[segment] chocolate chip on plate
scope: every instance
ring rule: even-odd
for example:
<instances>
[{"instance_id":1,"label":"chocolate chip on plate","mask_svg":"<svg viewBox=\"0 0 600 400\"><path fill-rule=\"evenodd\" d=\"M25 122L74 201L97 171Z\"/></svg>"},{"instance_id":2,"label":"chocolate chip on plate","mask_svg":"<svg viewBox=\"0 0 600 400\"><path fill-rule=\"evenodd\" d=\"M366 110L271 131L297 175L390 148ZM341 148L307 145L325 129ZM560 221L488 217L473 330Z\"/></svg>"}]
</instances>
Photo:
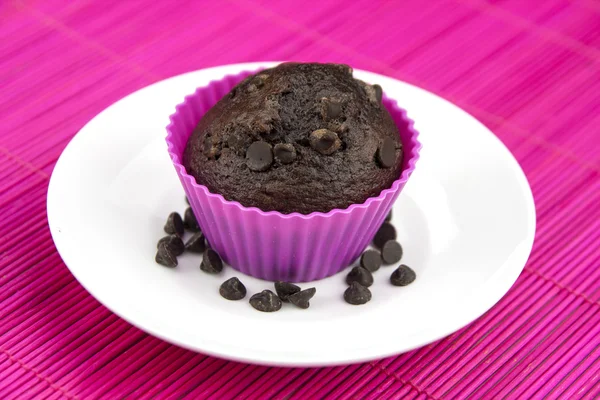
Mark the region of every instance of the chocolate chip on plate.
<instances>
[{"instance_id":1,"label":"chocolate chip on plate","mask_svg":"<svg viewBox=\"0 0 600 400\"><path fill-rule=\"evenodd\" d=\"M246 295L247 291L245 287L241 281L236 277L232 277L221 284L219 291L220 295L226 299L231 300L238 300L243 299Z\"/></svg>"},{"instance_id":2,"label":"chocolate chip on plate","mask_svg":"<svg viewBox=\"0 0 600 400\"><path fill-rule=\"evenodd\" d=\"M181 237L175 234L171 234L162 238L158 241L157 248L160 247L161 243L165 243L170 251L176 256L183 254L185 247Z\"/></svg>"},{"instance_id":3,"label":"chocolate chip on plate","mask_svg":"<svg viewBox=\"0 0 600 400\"><path fill-rule=\"evenodd\" d=\"M359 305L364 304L371 300L372 295L369 289L363 286L359 282L354 282L344 291L344 298L347 303L355 305Z\"/></svg>"},{"instance_id":4,"label":"chocolate chip on plate","mask_svg":"<svg viewBox=\"0 0 600 400\"><path fill-rule=\"evenodd\" d=\"M266 142L262 141L254 141L248 148L246 152L246 163L249 169L257 172L266 171L271 165L273 161L273 153L271 145Z\"/></svg>"},{"instance_id":5,"label":"chocolate chip on plate","mask_svg":"<svg viewBox=\"0 0 600 400\"><path fill-rule=\"evenodd\" d=\"M191 207L188 207L185 212L184 215L184 228L190 231L194 232L198 232L200 229L197 220L193 211Z\"/></svg>"},{"instance_id":6,"label":"chocolate chip on plate","mask_svg":"<svg viewBox=\"0 0 600 400\"><path fill-rule=\"evenodd\" d=\"M397 241L393 240L388 240L383 246L381 252L381 258L385 264L393 264L401 260L403 254L403 250L401 246Z\"/></svg>"},{"instance_id":7,"label":"chocolate chip on plate","mask_svg":"<svg viewBox=\"0 0 600 400\"><path fill-rule=\"evenodd\" d=\"M196 232L185 244L185 250L194 253L203 253L206 248L205 238L203 232Z\"/></svg>"},{"instance_id":8,"label":"chocolate chip on plate","mask_svg":"<svg viewBox=\"0 0 600 400\"><path fill-rule=\"evenodd\" d=\"M168 217L167 221L164 226L165 232L171 234L176 234L180 236L184 234L184 226L183 221L179 213L173 211Z\"/></svg>"},{"instance_id":9,"label":"chocolate chip on plate","mask_svg":"<svg viewBox=\"0 0 600 400\"><path fill-rule=\"evenodd\" d=\"M398 286L406 286L413 282L416 278L416 274L414 270L407 266L402 264L391 274L390 281L393 285Z\"/></svg>"},{"instance_id":10,"label":"chocolate chip on plate","mask_svg":"<svg viewBox=\"0 0 600 400\"><path fill-rule=\"evenodd\" d=\"M376 158L380 166L384 168L391 168L395 164L396 156L395 142L390 137L386 137L383 141L378 148L376 152Z\"/></svg>"},{"instance_id":11,"label":"chocolate chip on plate","mask_svg":"<svg viewBox=\"0 0 600 400\"><path fill-rule=\"evenodd\" d=\"M178 264L177 258L169 248L166 242L158 244L158 249L155 257L155 261L160 264L172 268L177 266Z\"/></svg>"},{"instance_id":12,"label":"chocolate chip on plate","mask_svg":"<svg viewBox=\"0 0 600 400\"><path fill-rule=\"evenodd\" d=\"M307 309L310 305L309 300L314 296L316 292L316 288L313 287L308 289L302 290L289 296L288 298L289 302L303 309Z\"/></svg>"},{"instance_id":13,"label":"chocolate chip on plate","mask_svg":"<svg viewBox=\"0 0 600 400\"><path fill-rule=\"evenodd\" d=\"M294 284L288 282L276 281L274 284L276 292L279 297L282 301L287 302L290 295L292 295L301 291L300 287Z\"/></svg>"},{"instance_id":14,"label":"chocolate chip on plate","mask_svg":"<svg viewBox=\"0 0 600 400\"><path fill-rule=\"evenodd\" d=\"M354 282L358 282L363 286L368 287L373 284L373 277L370 271L364 268L359 266L355 266L348 274L346 278L346 282L350 285Z\"/></svg>"},{"instance_id":15,"label":"chocolate chip on plate","mask_svg":"<svg viewBox=\"0 0 600 400\"><path fill-rule=\"evenodd\" d=\"M331 131L327 129L317 129L310 134L309 142L311 147L318 152L324 155L330 155L339 149L341 145L341 141L336 133Z\"/></svg>"},{"instance_id":16,"label":"chocolate chip on plate","mask_svg":"<svg viewBox=\"0 0 600 400\"><path fill-rule=\"evenodd\" d=\"M215 274L221 272L223 268L223 263L218 253L212 249L210 247L204 251L203 256L202 263L201 261L200 269L206 272Z\"/></svg>"},{"instance_id":17,"label":"chocolate chip on plate","mask_svg":"<svg viewBox=\"0 0 600 400\"><path fill-rule=\"evenodd\" d=\"M259 311L264 312L274 312L279 310L282 306L282 302L278 296L269 290L263 290L262 292L254 294L249 301L252 307Z\"/></svg>"},{"instance_id":18,"label":"chocolate chip on plate","mask_svg":"<svg viewBox=\"0 0 600 400\"><path fill-rule=\"evenodd\" d=\"M360 262L360 266L371 272L375 272L380 268L382 264L382 260L381 255L378 251L374 250L367 250L361 255Z\"/></svg>"},{"instance_id":19,"label":"chocolate chip on plate","mask_svg":"<svg viewBox=\"0 0 600 400\"><path fill-rule=\"evenodd\" d=\"M390 222L393 216L392 211L390 211L385 218L384 222L385 221L386 222Z\"/></svg>"},{"instance_id":20,"label":"chocolate chip on plate","mask_svg":"<svg viewBox=\"0 0 600 400\"><path fill-rule=\"evenodd\" d=\"M375 235L373 240L373 244L378 248L382 248L385 243L389 240L395 240L397 236L394 226L389 223L385 222L381 226Z\"/></svg>"},{"instance_id":21,"label":"chocolate chip on plate","mask_svg":"<svg viewBox=\"0 0 600 400\"><path fill-rule=\"evenodd\" d=\"M284 164L288 164L294 161L297 155L295 149L293 145L288 143L280 143L275 145L273 150L275 159L279 161L280 163Z\"/></svg>"}]
</instances>

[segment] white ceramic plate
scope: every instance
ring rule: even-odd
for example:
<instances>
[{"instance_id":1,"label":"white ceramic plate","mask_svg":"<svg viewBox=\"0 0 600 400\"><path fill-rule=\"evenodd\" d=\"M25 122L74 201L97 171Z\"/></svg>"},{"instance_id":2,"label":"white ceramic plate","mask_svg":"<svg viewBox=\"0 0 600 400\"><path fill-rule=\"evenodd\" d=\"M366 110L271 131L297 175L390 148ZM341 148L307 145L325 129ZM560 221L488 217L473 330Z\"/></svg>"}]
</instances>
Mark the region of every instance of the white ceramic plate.
<instances>
[{"instance_id":1,"label":"white ceramic plate","mask_svg":"<svg viewBox=\"0 0 600 400\"><path fill-rule=\"evenodd\" d=\"M56 165L48 192L48 218L52 235L63 260L81 284L104 305L134 325L169 342L204 353L246 362L286 366L319 366L359 362L405 352L444 337L479 317L502 297L518 277L531 251L535 228L535 211L532 195L525 176L512 155L488 129L464 111L429 92L388 77L356 70L355 77L382 85L387 95L398 100L416 122L423 148L415 171L394 207L394 219L405 254L403 261L417 271L417 281L401 289L388 283L395 266L383 267L375 274L372 302L354 307L342 301L346 271L313 284L318 290L307 311L286 304L278 313L260 313L247 304L250 295L273 285L241 274L228 266L219 277L200 272L200 255L181 255L177 269L168 269L153 262L158 238L163 237L163 222L170 211L185 211L184 194L166 151L164 139L169 115L185 96L211 80L243 70L253 70L270 62L222 66L184 74L152 85L130 95L107 108L86 125L67 146ZM222 299L218 293L220 282L237 275L248 287L248 298L235 302Z\"/></svg>"}]
</instances>

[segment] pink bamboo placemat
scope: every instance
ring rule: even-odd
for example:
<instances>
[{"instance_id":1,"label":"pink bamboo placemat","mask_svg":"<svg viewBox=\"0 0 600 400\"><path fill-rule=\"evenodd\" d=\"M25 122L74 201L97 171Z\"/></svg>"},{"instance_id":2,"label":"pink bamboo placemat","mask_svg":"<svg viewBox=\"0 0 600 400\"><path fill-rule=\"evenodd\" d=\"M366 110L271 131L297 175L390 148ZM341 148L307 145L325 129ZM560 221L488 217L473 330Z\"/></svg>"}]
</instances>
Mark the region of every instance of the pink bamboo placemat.
<instances>
[{"instance_id":1,"label":"pink bamboo placemat","mask_svg":"<svg viewBox=\"0 0 600 400\"><path fill-rule=\"evenodd\" d=\"M165 1L24 1L0 1L0 289L0 398L78 399L163 398L342 398L471 399L530 398L594 399L600 397L600 52L600 4L595 0L550 0L542 2L465 0L403 2L322 0L312 6L290 6L290 2L258 0L196 1L174 6ZM49 176L62 149L87 120L124 95L171 75L215 65L264 59L344 62L419 85L458 104L488 125L513 152L525 170L535 195L539 227L531 258L514 287L493 309L461 331L423 348L399 356L363 364L323 369L277 369L231 362L187 351L152 337L125 322L104 308L75 281L55 250L46 222L45 199Z\"/></svg>"}]
</instances>

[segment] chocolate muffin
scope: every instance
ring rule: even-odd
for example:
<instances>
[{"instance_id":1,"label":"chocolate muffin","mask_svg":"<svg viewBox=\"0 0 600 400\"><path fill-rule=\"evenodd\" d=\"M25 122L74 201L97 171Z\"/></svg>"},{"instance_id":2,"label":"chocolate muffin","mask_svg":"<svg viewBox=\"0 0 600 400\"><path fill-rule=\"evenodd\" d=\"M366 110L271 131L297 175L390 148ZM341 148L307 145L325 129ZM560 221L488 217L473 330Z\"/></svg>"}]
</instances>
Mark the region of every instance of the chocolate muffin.
<instances>
[{"instance_id":1,"label":"chocolate muffin","mask_svg":"<svg viewBox=\"0 0 600 400\"><path fill-rule=\"evenodd\" d=\"M243 80L205 114L189 138L184 154L183 163L188 173L212 192L221 194L226 199L240 202L244 206L287 213L297 212L307 214L316 211L327 212L335 208L342 209L356 203L362 203L391 185L400 176L403 152L398 130L387 110L381 103L382 91L378 85L369 85L352 77L352 69L347 65L307 63L285 63L273 68L264 70Z\"/></svg>"}]
</instances>

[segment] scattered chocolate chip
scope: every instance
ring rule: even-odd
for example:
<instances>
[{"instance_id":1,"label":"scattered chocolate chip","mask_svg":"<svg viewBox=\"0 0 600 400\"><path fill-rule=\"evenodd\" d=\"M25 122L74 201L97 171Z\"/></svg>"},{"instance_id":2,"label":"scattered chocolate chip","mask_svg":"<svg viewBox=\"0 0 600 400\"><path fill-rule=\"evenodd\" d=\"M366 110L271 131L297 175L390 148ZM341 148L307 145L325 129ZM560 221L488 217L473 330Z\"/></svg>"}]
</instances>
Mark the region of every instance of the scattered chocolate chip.
<instances>
[{"instance_id":1,"label":"scattered chocolate chip","mask_svg":"<svg viewBox=\"0 0 600 400\"><path fill-rule=\"evenodd\" d=\"M377 102L381 103L382 101L383 92L381 86L377 84L372 85L372 86L374 90L376 101L377 99Z\"/></svg>"},{"instance_id":2,"label":"scattered chocolate chip","mask_svg":"<svg viewBox=\"0 0 600 400\"><path fill-rule=\"evenodd\" d=\"M256 141L251 144L248 148L246 152L246 163L248 167L253 171L265 171L269 168L273 161L273 154L271 145L266 142L262 141Z\"/></svg>"},{"instance_id":3,"label":"scattered chocolate chip","mask_svg":"<svg viewBox=\"0 0 600 400\"><path fill-rule=\"evenodd\" d=\"M363 286L357 282L352 282L352 284L345 290L344 294L344 298L347 303L355 305L359 305L364 304L371 300L372 295L369 289Z\"/></svg>"},{"instance_id":4,"label":"scattered chocolate chip","mask_svg":"<svg viewBox=\"0 0 600 400\"><path fill-rule=\"evenodd\" d=\"M289 302L303 309L307 309L310 305L309 300L314 296L316 292L316 288L313 287L308 289L302 290L289 296L288 298Z\"/></svg>"},{"instance_id":5,"label":"scattered chocolate chip","mask_svg":"<svg viewBox=\"0 0 600 400\"><path fill-rule=\"evenodd\" d=\"M396 155L395 142L390 137L386 137L381 144L377 150L376 155L377 160L380 166L384 168L390 168L394 166L396 159Z\"/></svg>"},{"instance_id":6,"label":"scattered chocolate chip","mask_svg":"<svg viewBox=\"0 0 600 400\"><path fill-rule=\"evenodd\" d=\"M277 294L282 301L287 302L289 297L290 296L301 291L300 287L294 284L287 282L276 281L274 284Z\"/></svg>"},{"instance_id":7,"label":"scattered chocolate chip","mask_svg":"<svg viewBox=\"0 0 600 400\"><path fill-rule=\"evenodd\" d=\"M155 261L160 264L171 268L176 267L178 264L177 258L169 248L167 243L163 242L158 245L158 249L155 257Z\"/></svg>"},{"instance_id":8,"label":"scattered chocolate chip","mask_svg":"<svg viewBox=\"0 0 600 400\"><path fill-rule=\"evenodd\" d=\"M382 248L385 243L389 240L396 240L396 231L394 227L390 223L384 222L381 226L375 235L373 242L376 248Z\"/></svg>"},{"instance_id":9,"label":"scattered chocolate chip","mask_svg":"<svg viewBox=\"0 0 600 400\"><path fill-rule=\"evenodd\" d=\"M387 240L382 247L381 253L381 257L384 263L389 264L393 264L401 260L403 254L403 250L401 246L397 241L393 240Z\"/></svg>"},{"instance_id":10,"label":"scattered chocolate chip","mask_svg":"<svg viewBox=\"0 0 600 400\"><path fill-rule=\"evenodd\" d=\"M276 160L283 164L288 164L292 162L296 159L297 154L295 149L293 145L288 143L281 143L275 145L273 150L274 156Z\"/></svg>"},{"instance_id":11,"label":"scattered chocolate chip","mask_svg":"<svg viewBox=\"0 0 600 400\"><path fill-rule=\"evenodd\" d=\"M201 231L194 213L191 207L188 207L185 212L184 215L184 228L188 230L194 232L196 232Z\"/></svg>"},{"instance_id":12,"label":"scattered chocolate chip","mask_svg":"<svg viewBox=\"0 0 600 400\"><path fill-rule=\"evenodd\" d=\"M264 312L274 312L279 310L282 306L282 302L279 297L269 290L263 290L262 292L254 294L249 301L252 307L259 311Z\"/></svg>"},{"instance_id":13,"label":"scattered chocolate chip","mask_svg":"<svg viewBox=\"0 0 600 400\"><path fill-rule=\"evenodd\" d=\"M212 249L207 248L203 254L203 258L200 267L200 269L208 273L216 274L221 272L223 268L223 264L221 259L218 253Z\"/></svg>"},{"instance_id":14,"label":"scattered chocolate chip","mask_svg":"<svg viewBox=\"0 0 600 400\"><path fill-rule=\"evenodd\" d=\"M342 108L340 103L336 101L333 100L328 103L327 108L327 112L328 118L333 119L337 118L341 115L342 111Z\"/></svg>"},{"instance_id":15,"label":"scattered chocolate chip","mask_svg":"<svg viewBox=\"0 0 600 400\"><path fill-rule=\"evenodd\" d=\"M363 286L368 287L373 284L373 277L370 271L364 268L359 266L355 266L348 274L346 278L346 282L350 285L354 282L358 282Z\"/></svg>"},{"instance_id":16,"label":"scattered chocolate chip","mask_svg":"<svg viewBox=\"0 0 600 400\"><path fill-rule=\"evenodd\" d=\"M382 100L382 90L380 86L378 85L374 85L364 84L364 89L368 98L369 98L370 102L374 104L380 105Z\"/></svg>"},{"instance_id":17,"label":"scattered chocolate chip","mask_svg":"<svg viewBox=\"0 0 600 400\"><path fill-rule=\"evenodd\" d=\"M325 129L320 129L313 131L310 135L310 146L315 150L320 153L324 155L330 155L339 149L341 145L341 141L335 132Z\"/></svg>"},{"instance_id":18,"label":"scattered chocolate chip","mask_svg":"<svg viewBox=\"0 0 600 400\"><path fill-rule=\"evenodd\" d=\"M324 97L321 100L322 107L321 110L321 115L323 120L328 121L335 119L341 116L342 112L342 107L341 103L337 100Z\"/></svg>"},{"instance_id":19,"label":"scattered chocolate chip","mask_svg":"<svg viewBox=\"0 0 600 400\"><path fill-rule=\"evenodd\" d=\"M243 299L246 295L247 291L245 287L241 281L236 277L234 277L229 279L222 283L219 290L220 295L226 299L231 300L238 300Z\"/></svg>"},{"instance_id":20,"label":"scattered chocolate chip","mask_svg":"<svg viewBox=\"0 0 600 400\"><path fill-rule=\"evenodd\" d=\"M382 260L381 255L378 251L374 250L367 250L361 255L360 262L361 267L362 267L370 272L375 272L380 268L382 264Z\"/></svg>"},{"instance_id":21,"label":"scattered chocolate chip","mask_svg":"<svg viewBox=\"0 0 600 400\"><path fill-rule=\"evenodd\" d=\"M392 211L390 211L387 215L385 219L385 223L386 222L392 221L391 220L393 216Z\"/></svg>"},{"instance_id":22,"label":"scattered chocolate chip","mask_svg":"<svg viewBox=\"0 0 600 400\"><path fill-rule=\"evenodd\" d=\"M169 215L164 227L165 232L171 234L176 234L180 236L184 234L184 226L183 221L181 217L177 212L174 212Z\"/></svg>"},{"instance_id":23,"label":"scattered chocolate chip","mask_svg":"<svg viewBox=\"0 0 600 400\"><path fill-rule=\"evenodd\" d=\"M171 234L162 238L158 241L157 248L160 247L161 243L165 243L170 252L172 252L176 256L182 255L185 249L184 244L182 240L179 236L175 234Z\"/></svg>"},{"instance_id":24,"label":"scattered chocolate chip","mask_svg":"<svg viewBox=\"0 0 600 400\"><path fill-rule=\"evenodd\" d=\"M194 253L202 253L205 251L206 247L204 234L201 232L196 232L185 244L185 250Z\"/></svg>"},{"instance_id":25,"label":"scattered chocolate chip","mask_svg":"<svg viewBox=\"0 0 600 400\"><path fill-rule=\"evenodd\" d=\"M393 272L390 278L391 283L396 286L406 286L413 282L416 278L416 273L409 267L403 264L402 264Z\"/></svg>"}]
</instances>

